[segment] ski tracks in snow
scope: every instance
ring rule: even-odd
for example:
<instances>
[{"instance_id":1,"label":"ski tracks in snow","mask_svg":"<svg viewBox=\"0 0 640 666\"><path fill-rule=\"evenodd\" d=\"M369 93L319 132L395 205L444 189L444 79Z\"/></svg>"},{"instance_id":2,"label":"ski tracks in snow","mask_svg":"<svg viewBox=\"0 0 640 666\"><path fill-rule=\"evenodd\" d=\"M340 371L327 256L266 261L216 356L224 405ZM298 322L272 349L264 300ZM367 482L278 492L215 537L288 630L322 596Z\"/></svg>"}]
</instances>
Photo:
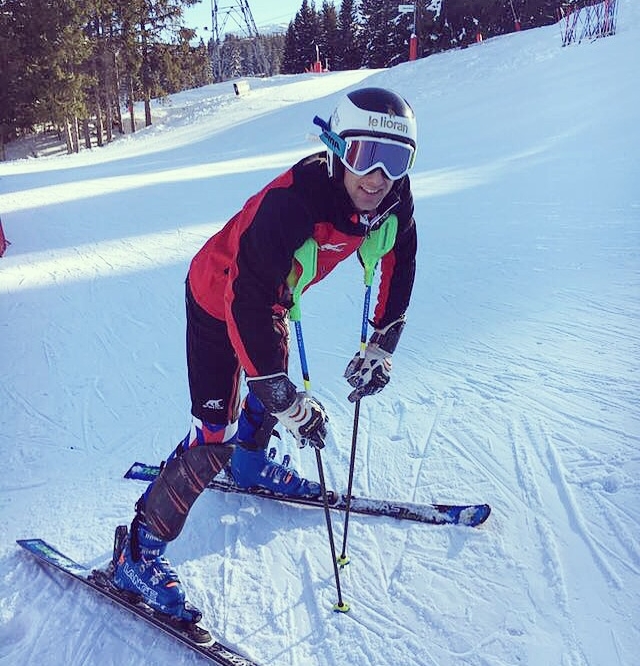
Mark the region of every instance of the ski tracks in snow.
<instances>
[{"instance_id":1,"label":"ski tracks in snow","mask_svg":"<svg viewBox=\"0 0 640 666\"><path fill-rule=\"evenodd\" d=\"M536 599L537 612L544 613L546 607L554 608L562 615L563 637L570 664L580 665L586 663L580 653L571 615L568 587L554 529L546 515L546 506L545 492L541 488L538 479L543 480L550 479L557 492L559 485L566 491L557 470L547 469L545 474L543 457L544 451L544 436L535 430L524 416L522 424L510 424L510 439L518 485L527 508L525 518L529 530L533 530L531 543L536 544L539 550L538 557L547 586L546 593L551 597L549 605ZM568 500L565 492L565 507L570 509L571 515L575 516L576 508L574 502Z\"/></svg>"},{"instance_id":2,"label":"ski tracks in snow","mask_svg":"<svg viewBox=\"0 0 640 666\"><path fill-rule=\"evenodd\" d=\"M597 643L592 630L575 624L572 618L580 616L584 607L593 609L591 626L620 626L616 614L624 618L635 605L632 581L638 577L638 544L631 533L639 523L634 503L623 505L622 497L637 490L637 483L627 471L638 457L631 453L638 440L625 422L624 405L631 401L626 386L616 387L607 374L574 365L559 368L544 364L546 359L523 353L502 358L496 357L476 368L445 363L447 374L452 374L454 390L461 398L459 409L465 416L442 424L439 438L457 455L475 463L477 471L493 485L485 499L494 505L491 536L501 555L497 562L509 560L510 554L503 550L507 543L520 543L525 560L538 562L527 570L518 565L519 556L512 552L515 568L513 572L502 571L529 599L527 614L541 619L540 626L545 626L547 644L561 641L550 654L550 662L578 666L592 662L584 655L620 653L619 645L629 641L611 630ZM487 451L472 440L472 433L486 432ZM513 595L496 592L496 598L505 601ZM509 371L495 372L497 365L508 365Z\"/></svg>"},{"instance_id":3,"label":"ski tracks in snow","mask_svg":"<svg viewBox=\"0 0 640 666\"><path fill-rule=\"evenodd\" d=\"M449 359L436 359L430 369L430 389L406 382L406 394L392 406L398 428L388 434L389 445L405 446L409 464L402 474L393 475L402 492L412 492L416 501L478 500L492 503L494 511L485 528L481 528L482 542L459 539L456 528L427 533L431 560L420 564L421 576L430 578L435 601L440 574L459 586L471 561L478 560L470 598L461 593L462 617L443 619L436 610L428 614L430 651L438 664L526 663L559 663L565 666L587 666L596 655L624 654L630 639L614 629L630 619L629 608L638 608L633 592L639 571L639 543L633 536L640 522L636 505L622 500L638 490L631 469L637 462L637 440L629 410L637 405L632 372L623 372L632 384L617 383L619 367L637 336L615 325L590 328L581 326L578 315L572 321L528 323L542 328L528 338L542 339L558 363L528 347L493 344L465 350L463 358L455 347ZM367 479L376 486L370 471L381 463L370 449L384 435L367 433ZM586 349L601 350L604 340L615 348L604 363L592 355L593 363L580 364ZM395 578L415 556L410 543L416 532L411 528ZM589 626L577 626L573 618L584 616L584 607L591 609ZM594 627L613 627L597 640ZM621 343L611 340L612 329L623 337ZM511 552L508 544L519 544L521 552ZM447 643L437 640L446 627ZM479 633L473 638L474 619ZM457 631L462 622L466 632Z\"/></svg>"}]
</instances>

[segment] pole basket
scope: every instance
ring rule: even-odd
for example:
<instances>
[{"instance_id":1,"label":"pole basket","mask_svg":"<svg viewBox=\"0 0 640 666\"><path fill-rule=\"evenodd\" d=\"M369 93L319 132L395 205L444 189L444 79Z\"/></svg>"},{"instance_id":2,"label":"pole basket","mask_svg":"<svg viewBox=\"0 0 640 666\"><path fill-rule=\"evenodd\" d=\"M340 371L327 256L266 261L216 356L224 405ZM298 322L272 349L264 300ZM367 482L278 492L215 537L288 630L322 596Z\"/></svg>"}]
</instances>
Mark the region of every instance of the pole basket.
<instances>
[{"instance_id":1,"label":"pole basket","mask_svg":"<svg viewBox=\"0 0 640 666\"><path fill-rule=\"evenodd\" d=\"M585 39L592 41L602 37L611 36L616 33L617 11L617 0L571 0L573 1L562 5L558 11L560 23L563 46L581 42Z\"/></svg>"}]
</instances>

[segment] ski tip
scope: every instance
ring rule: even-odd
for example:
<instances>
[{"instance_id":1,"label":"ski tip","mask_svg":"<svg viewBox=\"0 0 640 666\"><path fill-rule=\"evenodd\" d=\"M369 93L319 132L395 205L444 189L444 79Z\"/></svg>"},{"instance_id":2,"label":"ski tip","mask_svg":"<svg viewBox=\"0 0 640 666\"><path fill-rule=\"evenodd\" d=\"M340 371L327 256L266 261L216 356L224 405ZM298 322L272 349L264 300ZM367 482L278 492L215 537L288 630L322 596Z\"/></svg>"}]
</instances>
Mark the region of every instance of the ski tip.
<instances>
[{"instance_id":1,"label":"ski tip","mask_svg":"<svg viewBox=\"0 0 640 666\"><path fill-rule=\"evenodd\" d=\"M134 462L124 475L124 478L130 479L135 478L136 470L140 468L142 465L142 463L136 462Z\"/></svg>"},{"instance_id":2,"label":"ski tip","mask_svg":"<svg viewBox=\"0 0 640 666\"><path fill-rule=\"evenodd\" d=\"M124 475L124 478L129 479L148 481L153 481L159 474L161 467L138 462L134 462Z\"/></svg>"},{"instance_id":3,"label":"ski tip","mask_svg":"<svg viewBox=\"0 0 640 666\"><path fill-rule=\"evenodd\" d=\"M487 520L491 513L491 506L487 504L482 504L477 507L474 518L473 526L478 526L482 524Z\"/></svg>"}]
</instances>

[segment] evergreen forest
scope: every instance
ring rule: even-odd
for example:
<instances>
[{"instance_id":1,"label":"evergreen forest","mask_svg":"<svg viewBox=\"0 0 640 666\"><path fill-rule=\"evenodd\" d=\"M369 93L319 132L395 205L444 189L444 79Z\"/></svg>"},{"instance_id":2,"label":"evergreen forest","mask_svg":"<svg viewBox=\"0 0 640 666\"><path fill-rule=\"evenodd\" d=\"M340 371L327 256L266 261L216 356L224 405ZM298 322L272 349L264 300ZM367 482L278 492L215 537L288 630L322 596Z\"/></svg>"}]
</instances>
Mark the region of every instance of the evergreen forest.
<instances>
[{"instance_id":1,"label":"evergreen forest","mask_svg":"<svg viewBox=\"0 0 640 666\"><path fill-rule=\"evenodd\" d=\"M144 125L152 124L151 100L187 89L243 76L267 76L309 71L391 67L409 59L409 42L413 34L419 58L451 48L464 48L481 39L556 22L564 4L557 0L417 0L413 6L387 0L324 0L321 5L305 0L289 25L251 39L227 33L222 43L204 42L185 22L185 9L201 0L0 0L0 160L7 143L30 132L48 130L66 141L68 153L112 141L116 134L136 131L133 103L144 102Z\"/></svg>"}]
</instances>

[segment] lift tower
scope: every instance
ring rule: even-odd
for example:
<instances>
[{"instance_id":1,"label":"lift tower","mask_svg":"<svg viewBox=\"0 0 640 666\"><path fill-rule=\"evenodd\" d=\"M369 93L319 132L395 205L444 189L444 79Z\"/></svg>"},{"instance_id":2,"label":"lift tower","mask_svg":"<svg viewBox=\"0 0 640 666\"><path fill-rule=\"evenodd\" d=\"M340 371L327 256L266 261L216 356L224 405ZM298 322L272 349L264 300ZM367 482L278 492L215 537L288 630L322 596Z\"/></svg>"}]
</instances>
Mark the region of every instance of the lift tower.
<instances>
[{"instance_id":1,"label":"lift tower","mask_svg":"<svg viewBox=\"0 0 640 666\"><path fill-rule=\"evenodd\" d=\"M247 0L211 0L212 12L213 39L212 62L214 80L219 82L228 78L228 67L229 63L225 62L225 56L222 46L221 34L224 34L225 28L229 19L233 20L239 31L240 35L252 41L256 61L261 71L256 74L267 75L269 69L261 40Z\"/></svg>"}]
</instances>

